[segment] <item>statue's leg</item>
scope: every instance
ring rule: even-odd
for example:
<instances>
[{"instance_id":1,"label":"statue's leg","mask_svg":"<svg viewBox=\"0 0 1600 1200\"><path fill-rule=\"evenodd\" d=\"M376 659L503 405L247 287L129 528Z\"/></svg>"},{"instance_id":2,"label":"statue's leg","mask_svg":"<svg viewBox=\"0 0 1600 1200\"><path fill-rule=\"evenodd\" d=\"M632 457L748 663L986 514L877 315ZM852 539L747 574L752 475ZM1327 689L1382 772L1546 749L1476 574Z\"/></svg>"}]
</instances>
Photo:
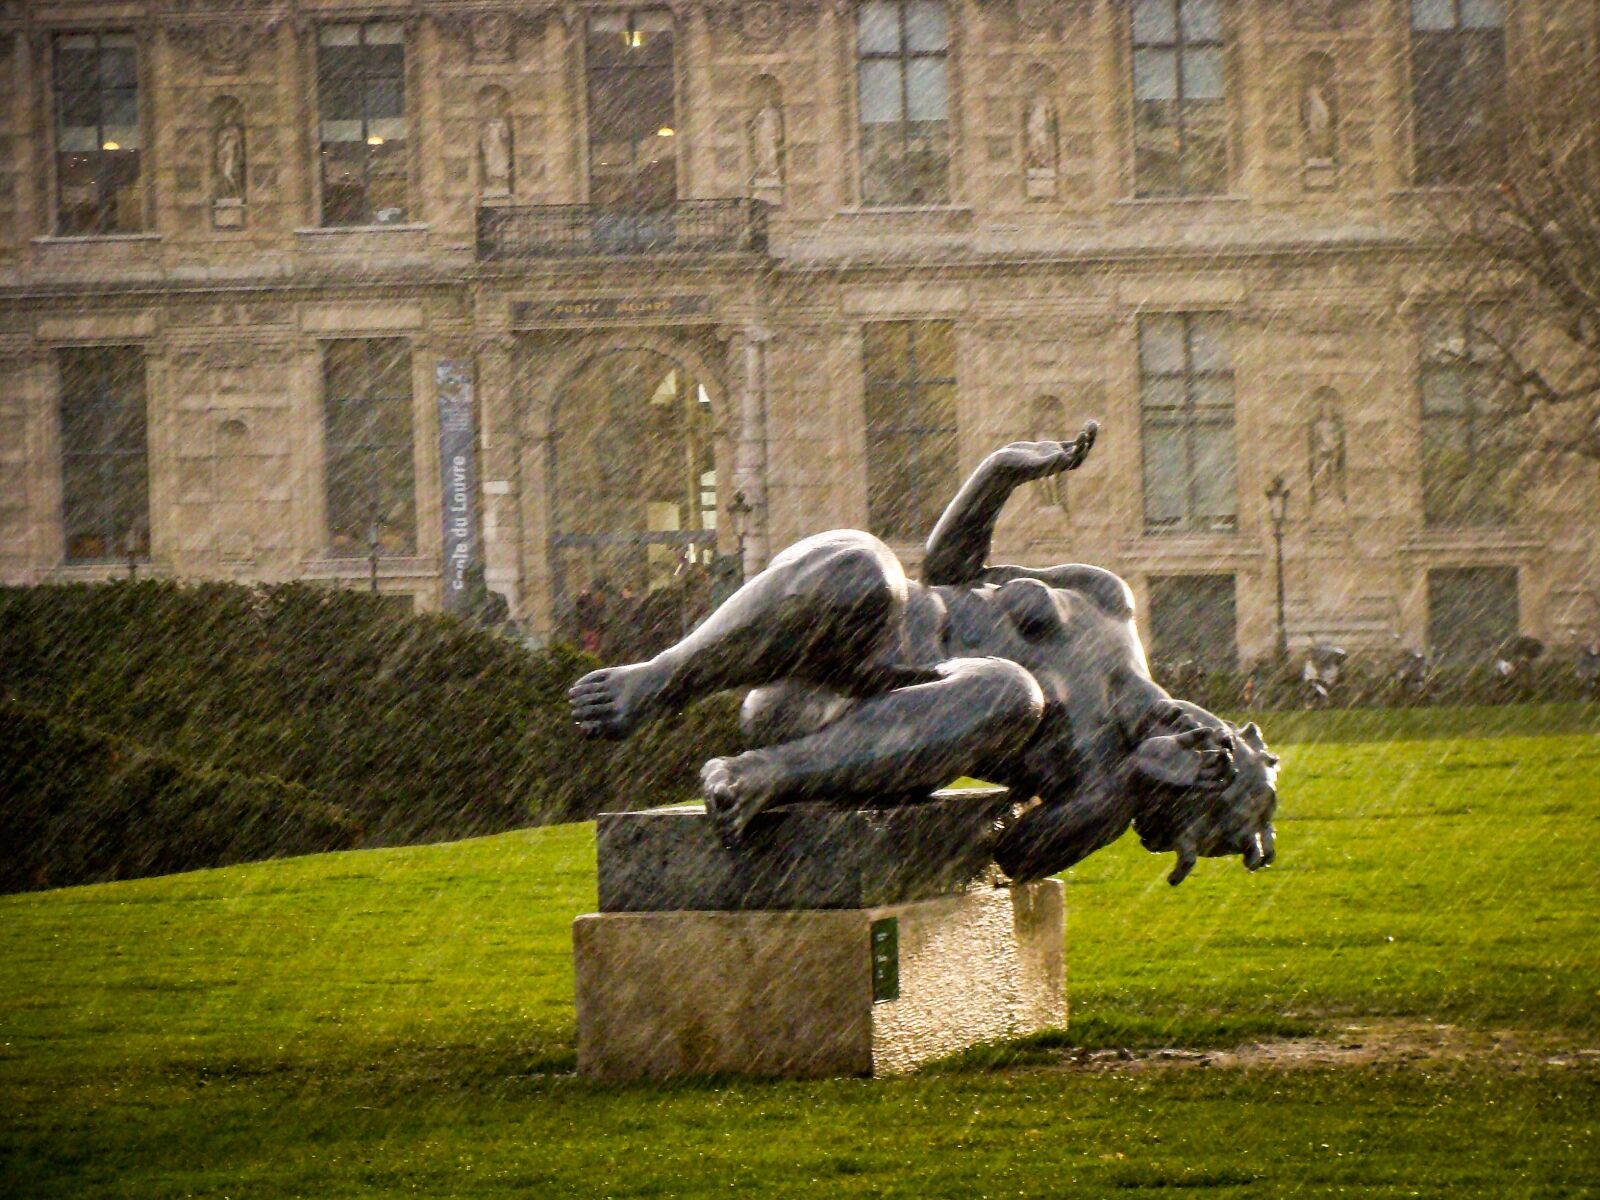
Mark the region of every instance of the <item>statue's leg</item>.
<instances>
[{"instance_id":1,"label":"statue's leg","mask_svg":"<svg viewBox=\"0 0 1600 1200\"><path fill-rule=\"evenodd\" d=\"M646 662L605 668L581 678L570 691L575 720L591 735L623 737L643 721L720 690L755 686L794 676L859 695L893 687L896 662L903 662L902 644L909 585L899 561L880 540L856 531L837 531L804 540L779 555L682 640Z\"/></svg>"},{"instance_id":2,"label":"statue's leg","mask_svg":"<svg viewBox=\"0 0 1600 1200\"><path fill-rule=\"evenodd\" d=\"M853 795L894 795L934 789L963 774L999 773L1000 765L1028 741L1041 718L1045 701L1037 681L1022 666L1004 659L954 659L935 668L936 679L857 700L841 715L812 734L731 757L710 760L702 774L707 803L726 841L738 842L750 820L772 804L793 801L841 799Z\"/></svg>"}]
</instances>

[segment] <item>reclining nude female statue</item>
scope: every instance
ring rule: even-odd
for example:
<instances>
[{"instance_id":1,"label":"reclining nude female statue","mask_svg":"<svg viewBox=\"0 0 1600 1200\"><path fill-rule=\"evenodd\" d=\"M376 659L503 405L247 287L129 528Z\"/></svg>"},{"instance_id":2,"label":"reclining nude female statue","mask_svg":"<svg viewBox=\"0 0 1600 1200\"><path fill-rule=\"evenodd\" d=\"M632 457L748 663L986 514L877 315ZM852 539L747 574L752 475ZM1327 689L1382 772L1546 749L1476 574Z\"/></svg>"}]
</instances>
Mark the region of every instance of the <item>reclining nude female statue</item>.
<instances>
[{"instance_id":1,"label":"reclining nude female statue","mask_svg":"<svg viewBox=\"0 0 1600 1200\"><path fill-rule=\"evenodd\" d=\"M641 723L722 689L750 688L740 716L752 750L706 763L702 775L708 810L726 844L737 847L755 816L774 804L920 798L964 775L1008 786L1015 796L1039 799L998 835L995 861L1016 882L1039 878L1066 868L1134 828L1147 849L1179 856L1168 881L1180 883L1199 858L1239 854L1251 871L1273 860L1276 766L1253 723L1237 729L1198 706L1175 700L1152 680L1136 630L1129 587L1111 572L1080 564L1041 569L986 564L996 520L1011 492L1021 484L1078 468L1090 452L1098 429L1092 421L1070 442L1016 442L989 455L960 490L929 536L921 583L910 581L891 549L870 534L848 530L817 534L786 549L681 641L645 662L604 668L584 676L569 691L575 720L589 736L624 737Z\"/></svg>"}]
</instances>

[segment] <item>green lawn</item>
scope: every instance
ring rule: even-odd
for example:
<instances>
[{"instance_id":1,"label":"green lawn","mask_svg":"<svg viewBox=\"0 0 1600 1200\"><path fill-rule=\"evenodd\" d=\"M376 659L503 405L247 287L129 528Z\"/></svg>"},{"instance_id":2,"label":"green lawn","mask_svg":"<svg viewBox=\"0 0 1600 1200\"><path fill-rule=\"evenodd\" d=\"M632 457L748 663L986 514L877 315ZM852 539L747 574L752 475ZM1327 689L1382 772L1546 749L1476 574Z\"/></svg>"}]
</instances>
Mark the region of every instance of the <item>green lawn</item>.
<instances>
[{"instance_id":1,"label":"green lawn","mask_svg":"<svg viewBox=\"0 0 1600 1200\"><path fill-rule=\"evenodd\" d=\"M597 1088L574 1078L569 921L595 903L592 826L551 827L456 844L348 853L0 899L0 1196L708 1195L761 1190L774 1195L1108 1196L1197 1187L1215 1195L1539 1196L1600 1194L1600 782L1600 723L1593 708L1388 714L1401 742L1372 714L1295 714L1263 722L1285 753L1277 867L1251 877L1234 861L1205 861L1178 890L1162 882L1169 865L1127 839L1067 874L1070 1031L1003 1052L972 1054L904 1080ZM1200 1066L1140 1055L1141 1048L1247 1047L1260 1041L1284 1052ZM1325 1061L1296 1047L1332 1046Z\"/></svg>"}]
</instances>

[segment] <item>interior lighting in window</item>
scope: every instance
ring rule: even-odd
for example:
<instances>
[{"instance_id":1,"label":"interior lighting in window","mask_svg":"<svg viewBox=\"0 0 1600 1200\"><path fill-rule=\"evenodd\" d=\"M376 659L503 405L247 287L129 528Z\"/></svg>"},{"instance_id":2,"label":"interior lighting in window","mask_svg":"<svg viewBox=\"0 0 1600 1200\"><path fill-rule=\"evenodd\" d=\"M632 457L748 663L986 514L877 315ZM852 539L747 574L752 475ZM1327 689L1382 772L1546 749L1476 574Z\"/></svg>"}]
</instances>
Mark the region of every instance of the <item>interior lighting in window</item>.
<instances>
[{"instance_id":1,"label":"interior lighting in window","mask_svg":"<svg viewBox=\"0 0 1600 1200\"><path fill-rule=\"evenodd\" d=\"M374 134L366 139L368 145L375 146L379 146L384 144L384 137Z\"/></svg>"},{"instance_id":2,"label":"interior lighting in window","mask_svg":"<svg viewBox=\"0 0 1600 1200\"><path fill-rule=\"evenodd\" d=\"M675 136L675 129L668 126L662 126L657 131L657 137L668 138Z\"/></svg>"}]
</instances>

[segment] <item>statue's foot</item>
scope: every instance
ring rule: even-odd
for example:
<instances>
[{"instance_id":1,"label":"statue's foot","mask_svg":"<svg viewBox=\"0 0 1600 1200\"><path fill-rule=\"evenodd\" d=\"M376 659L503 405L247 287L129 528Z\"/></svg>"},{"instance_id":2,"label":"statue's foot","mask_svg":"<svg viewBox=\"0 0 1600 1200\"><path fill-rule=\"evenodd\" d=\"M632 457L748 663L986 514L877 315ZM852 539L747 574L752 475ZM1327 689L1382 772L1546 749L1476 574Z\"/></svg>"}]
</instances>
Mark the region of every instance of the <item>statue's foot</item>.
<instances>
[{"instance_id":1,"label":"statue's foot","mask_svg":"<svg viewBox=\"0 0 1600 1200\"><path fill-rule=\"evenodd\" d=\"M623 738L649 718L658 714L667 683L666 674L647 662L599 669L580 678L568 691L573 719L585 734L592 737Z\"/></svg>"},{"instance_id":2,"label":"statue's foot","mask_svg":"<svg viewBox=\"0 0 1600 1200\"><path fill-rule=\"evenodd\" d=\"M711 759L702 769L702 786L707 808L724 845L731 849L738 847L743 841L750 821L773 803L777 796L781 774L767 757L757 752L748 752L735 757Z\"/></svg>"}]
</instances>

